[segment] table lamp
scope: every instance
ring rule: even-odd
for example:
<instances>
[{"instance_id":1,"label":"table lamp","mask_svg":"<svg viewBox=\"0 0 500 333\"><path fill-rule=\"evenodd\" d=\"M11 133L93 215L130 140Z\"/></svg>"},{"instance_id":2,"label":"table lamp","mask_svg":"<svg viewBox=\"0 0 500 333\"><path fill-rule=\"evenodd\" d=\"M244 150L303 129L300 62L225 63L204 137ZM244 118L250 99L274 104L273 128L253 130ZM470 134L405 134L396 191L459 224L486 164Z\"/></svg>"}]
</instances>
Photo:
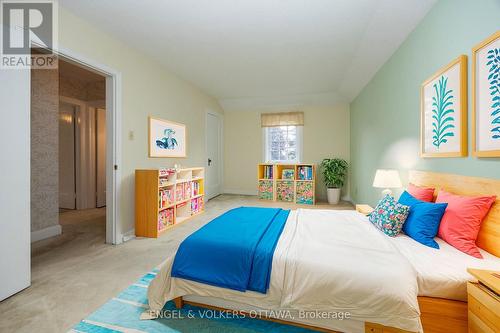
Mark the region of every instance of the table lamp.
<instances>
[{"instance_id":1,"label":"table lamp","mask_svg":"<svg viewBox=\"0 0 500 333\"><path fill-rule=\"evenodd\" d=\"M392 195L392 191L391 188L401 188L402 186L398 171L393 169L377 169L373 182L373 187L385 189L381 192L383 197L387 195Z\"/></svg>"}]
</instances>

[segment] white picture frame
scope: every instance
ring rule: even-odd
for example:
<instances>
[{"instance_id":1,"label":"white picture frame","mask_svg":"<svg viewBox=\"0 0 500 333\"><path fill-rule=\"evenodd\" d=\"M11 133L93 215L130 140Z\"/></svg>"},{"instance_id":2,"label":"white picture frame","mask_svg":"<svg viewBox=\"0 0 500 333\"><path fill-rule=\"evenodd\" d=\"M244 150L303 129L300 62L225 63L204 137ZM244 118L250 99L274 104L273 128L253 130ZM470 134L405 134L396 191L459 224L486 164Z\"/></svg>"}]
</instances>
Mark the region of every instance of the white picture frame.
<instances>
[{"instance_id":1,"label":"white picture frame","mask_svg":"<svg viewBox=\"0 0 500 333\"><path fill-rule=\"evenodd\" d=\"M149 139L148 147L149 153L149 157L154 158L185 158L187 155L186 151L187 149L187 135L186 126L183 124L157 118L149 117L148 137Z\"/></svg>"}]
</instances>

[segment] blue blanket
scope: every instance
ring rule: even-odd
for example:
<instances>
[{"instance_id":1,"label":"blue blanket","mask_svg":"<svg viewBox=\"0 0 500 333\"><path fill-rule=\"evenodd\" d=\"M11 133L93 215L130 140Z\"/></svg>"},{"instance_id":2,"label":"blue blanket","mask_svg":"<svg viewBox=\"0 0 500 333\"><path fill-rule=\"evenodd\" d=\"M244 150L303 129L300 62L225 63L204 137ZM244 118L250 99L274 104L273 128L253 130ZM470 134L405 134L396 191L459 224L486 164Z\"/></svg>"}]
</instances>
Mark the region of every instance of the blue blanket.
<instances>
[{"instance_id":1,"label":"blue blanket","mask_svg":"<svg viewBox=\"0 0 500 333\"><path fill-rule=\"evenodd\" d=\"M172 277L182 278L215 286L241 291L249 290L266 293L269 287L273 254L288 217L289 211L275 208L240 207L229 211L216 218L192 234L182 242L175 257L171 273Z\"/></svg>"}]
</instances>

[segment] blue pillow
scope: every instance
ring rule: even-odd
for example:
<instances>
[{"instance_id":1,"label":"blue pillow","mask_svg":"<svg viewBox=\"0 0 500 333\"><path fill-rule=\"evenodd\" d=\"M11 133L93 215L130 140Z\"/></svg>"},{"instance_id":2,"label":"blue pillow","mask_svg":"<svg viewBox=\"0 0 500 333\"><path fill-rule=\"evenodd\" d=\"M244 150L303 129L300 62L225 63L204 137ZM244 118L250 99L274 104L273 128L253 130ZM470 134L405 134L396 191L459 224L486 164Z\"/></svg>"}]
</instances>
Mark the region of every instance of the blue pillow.
<instances>
[{"instance_id":1,"label":"blue pillow","mask_svg":"<svg viewBox=\"0 0 500 333\"><path fill-rule=\"evenodd\" d=\"M410 206L410 212L403 226L403 232L416 241L424 245L434 248L439 249L439 246L434 239L438 232L440 222L448 204L446 203L431 203L422 201L417 199L404 190L398 201L398 202L404 205Z\"/></svg>"}]
</instances>

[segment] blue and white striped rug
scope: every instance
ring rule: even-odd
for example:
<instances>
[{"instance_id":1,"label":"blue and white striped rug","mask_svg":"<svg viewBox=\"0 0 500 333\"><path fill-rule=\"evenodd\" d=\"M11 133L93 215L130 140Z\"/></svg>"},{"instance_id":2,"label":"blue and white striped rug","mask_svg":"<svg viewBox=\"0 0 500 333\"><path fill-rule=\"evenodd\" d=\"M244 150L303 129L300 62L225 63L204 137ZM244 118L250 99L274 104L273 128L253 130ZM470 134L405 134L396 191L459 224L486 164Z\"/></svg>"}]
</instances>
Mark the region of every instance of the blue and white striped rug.
<instances>
[{"instance_id":1,"label":"blue and white striped rug","mask_svg":"<svg viewBox=\"0 0 500 333\"><path fill-rule=\"evenodd\" d=\"M152 279L156 276L157 271L153 270L145 275L116 297L110 300L97 310L72 328L69 332L94 333L141 333L145 332L152 333L174 333L178 332L187 333L229 333L233 332L248 333L260 332L273 333L312 333L313 331L301 328L253 318L229 318L220 312L216 311L207 312L207 310L186 304L182 310L176 311L173 302L168 302L163 309L165 313L172 314L166 318L151 320L140 320L140 315L147 307L147 288Z\"/></svg>"}]
</instances>

